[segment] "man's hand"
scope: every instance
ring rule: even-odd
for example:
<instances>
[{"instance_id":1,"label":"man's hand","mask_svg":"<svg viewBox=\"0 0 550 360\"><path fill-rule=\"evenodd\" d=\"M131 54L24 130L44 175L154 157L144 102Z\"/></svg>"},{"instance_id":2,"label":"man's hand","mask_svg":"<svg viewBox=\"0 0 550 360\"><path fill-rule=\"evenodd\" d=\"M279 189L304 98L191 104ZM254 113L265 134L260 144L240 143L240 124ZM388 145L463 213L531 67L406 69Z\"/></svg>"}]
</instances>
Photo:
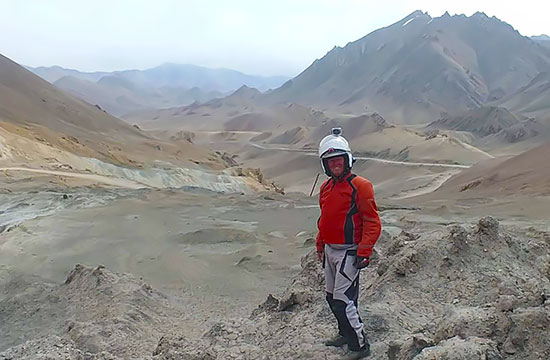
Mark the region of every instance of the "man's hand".
<instances>
[{"instance_id":1,"label":"man's hand","mask_svg":"<svg viewBox=\"0 0 550 360\"><path fill-rule=\"evenodd\" d=\"M362 269L368 266L369 264L369 258L364 257L360 256L356 256L355 260L354 265L357 269Z\"/></svg>"},{"instance_id":2,"label":"man's hand","mask_svg":"<svg viewBox=\"0 0 550 360\"><path fill-rule=\"evenodd\" d=\"M322 262L323 258L323 253L324 255L323 251L317 251L318 260Z\"/></svg>"}]
</instances>

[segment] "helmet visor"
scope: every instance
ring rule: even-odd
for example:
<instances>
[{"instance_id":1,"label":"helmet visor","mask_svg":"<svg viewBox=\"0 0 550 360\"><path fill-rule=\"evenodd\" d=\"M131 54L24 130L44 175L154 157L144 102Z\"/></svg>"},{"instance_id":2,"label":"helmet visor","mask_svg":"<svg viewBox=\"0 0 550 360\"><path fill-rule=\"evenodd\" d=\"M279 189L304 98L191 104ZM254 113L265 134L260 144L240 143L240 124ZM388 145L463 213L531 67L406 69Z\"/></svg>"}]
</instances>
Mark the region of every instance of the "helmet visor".
<instances>
[{"instance_id":1,"label":"helmet visor","mask_svg":"<svg viewBox=\"0 0 550 360\"><path fill-rule=\"evenodd\" d=\"M341 156L346 154L346 151L339 149L330 148L321 155L321 159L326 159L338 156Z\"/></svg>"}]
</instances>

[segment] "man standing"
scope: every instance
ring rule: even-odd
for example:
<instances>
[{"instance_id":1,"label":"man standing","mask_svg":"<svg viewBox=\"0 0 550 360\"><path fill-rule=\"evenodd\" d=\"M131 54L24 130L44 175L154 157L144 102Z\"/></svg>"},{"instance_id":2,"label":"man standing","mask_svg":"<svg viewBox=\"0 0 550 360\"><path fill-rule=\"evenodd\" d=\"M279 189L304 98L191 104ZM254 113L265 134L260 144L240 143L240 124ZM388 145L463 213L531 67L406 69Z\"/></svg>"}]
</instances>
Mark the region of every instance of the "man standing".
<instances>
[{"instance_id":1,"label":"man standing","mask_svg":"<svg viewBox=\"0 0 550 360\"><path fill-rule=\"evenodd\" d=\"M370 355L370 346L364 331L364 326L358 311L359 278L360 270L368 265L373 248L381 232L381 224L374 196L373 186L369 180L351 173L354 160L347 140L341 136L341 128L334 128L331 135L327 136L320 142L319 153L322 167L329 178L321 186L319 201L321 213L318 223L319 230L316 241L317 253L323 264L326 283L326 299L338 323L338 335L333 339L327 341L324 345L340 347L347 343L351 354L349 359L360 359Z\"/></svg>"}]
</instances>

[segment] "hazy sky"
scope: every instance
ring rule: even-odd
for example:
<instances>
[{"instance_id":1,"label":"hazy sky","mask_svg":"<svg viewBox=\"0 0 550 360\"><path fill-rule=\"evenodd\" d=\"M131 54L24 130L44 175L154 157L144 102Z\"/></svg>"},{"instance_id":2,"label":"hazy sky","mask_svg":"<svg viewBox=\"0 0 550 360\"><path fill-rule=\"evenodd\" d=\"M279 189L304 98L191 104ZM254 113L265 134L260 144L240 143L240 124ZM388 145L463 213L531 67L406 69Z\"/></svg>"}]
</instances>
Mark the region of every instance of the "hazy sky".
<instances>
[{"instance_id":1,"label":"hazy sky","mask_svg":"<svg viewBox=\"0 0 550 360\"><path fill-rule=\"evenodd\" d=\"M470 15L479 10L509 23L524 35L550 34L550 1L534 0L511 1L497 0L303 0L159 0L149 1L127 0L0 0L0 53L22 64L33 66L46 66L57 65L86 71L103 70L142 69L168 62L196 64L211 67L226 67L253 74L272 75L296 75L335 46L343 46L378 28L394 23L417 9L429 12L431 16L439 16L446 12Z\"/></svg>"}]
</instances>

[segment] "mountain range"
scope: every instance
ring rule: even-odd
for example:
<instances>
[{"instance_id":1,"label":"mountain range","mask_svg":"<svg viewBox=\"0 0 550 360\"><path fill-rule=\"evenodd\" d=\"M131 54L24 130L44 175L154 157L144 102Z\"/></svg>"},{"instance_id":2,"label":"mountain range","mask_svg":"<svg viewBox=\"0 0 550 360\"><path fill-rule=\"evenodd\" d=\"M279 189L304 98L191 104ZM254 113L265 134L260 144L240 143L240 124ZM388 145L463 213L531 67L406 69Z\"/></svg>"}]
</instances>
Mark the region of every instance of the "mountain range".
<instances>
[{"instance_id":1,"label":"mountain range","mask_svg":"<svg viewBox=\"0 0 550 360\"><path fill-rule=\"evenodd\" d=\"M523 36L507 23L479 12L469 17L462 15L451 16L447 13L440 17L433 18L423 11L416 11L401 20L387 27L375 31L343 47L335 47L322 58L315 61L299 75L267 95L270 102L296 102L339 113L377 112L394 123L426 123L436 119L443 113L455 113L470 109L511 96L542 73L550 70L550 49L540 45L538 41Z\"/></svg>"},{"instance_id":2,"label":"mountain range","mask_svg":"<svg viewBox=\"0 0 550 360\"><path fill-rule=\"evenodd\" d=\"M211 69L199 66L167 63L150 69L142 70L131 70L108 72L82 72L57 66L32 68L28 67L31 71L65 91L92 104L97 104L113 115L118 116L141 110L166 108L190 104L195 101L204 102L217 97L222 97L244 85L256 88L262 91L278 87L289 78L281 76L273 76L269 77L249 75L234 70L224 69Z\"/></svg>"},{"instance_id":3,"label":"mountain range","mask_svg":"<svg viewBox=\"0 0 550 360\"><path fill-rule=\"evenodd\" d=\"M139 86L158 88L164 87L189 88L197 87L205 91L231 92L244 85L256 88L262 91L278 87L289 78L284 76L260 76L245 74L238 71L227 69L213 69L195 65L185 64L166 63L153 68L142 70L130 70L107 72L82 72L57 66L49 67L27 67L33 72L48 81L53 83L66 76L70 76L96 82L102 78L110 76L127 80Z\"/></svg>"},{"instance_id":4,"label":"mountain range","mask_svg":"<svg viewBox=\"0 0 550 360\"><path fill-rule=\"evenodd\" d=\"M316 168L299 156L279 159L277 154L268 154L270 149L295 149L313 153L320 139L329 132L331 127L342 127L357 156L380 158L392 161L425 162L467 166L497 157L517 155L550 140L550 80L547 75L550 68L550 51L539 44L539 40L523 36L507 23L481 13L470 16L445 14L435 19L420 10L389 26L378 30L342 48L336 47L297 76L276 89L262 93L249 87L243 87L226 97L168 109L137 112L123 116L125 120L142 128L175 133L196 143L237 154L253 166L261 167L265 174L291 189L302 189ZM455 169L435 174L424 169L427 173L415 170L410 173L415 179L433 179L429 188L437 188ZM388 179L387 169L378 170L381 192L398 192L399 185ZM247 156L251 144L267 152ZM408 189L405 196L416 194L418 190ZM395 176L403 174L396 170Z\"/></svg>"},{"instance_id":5,"label":"mountain range","mask_svg":"<svg viewBox=\"0 0 550 360\"><path fill-rule=\"evenodd\" d=\"M55 159L74 159L74 154L81 159L97 159L103 162L126 166L139 167L154 160L169 159L176 163L186 163L185 156L208 159L209 152L185 143L174 144L160 141L149 134L109 114L96 105L92 105L69 95L6 57L0 55L0 156L0 160L9 161L22 158L27 166L36 161L43 164L51 162Z\"/></svg>"},{"instance_id":6,"label":"mountain range","mask_svg":"<svg viewBox=\"0 0 550 360\"><path fill-rule=\"evenodd\" d=\"M285 80L281 78L255 78L228 70L212 70L189 65L166 64L149 70L83 73L58 67L33 69L61 89L132 123L162 131L239 131L270 132L262 138L271 143L283 142L310 146L320 131L325 131L328 125L349 127L351 117L357 123L374 115L394 127L424 124L419 133L398 128L386 130L385 135L399 133L404 145L392 144L390 153L411 152L409 147L418 145L426 132L428 137L437 134L451 137L451 145L466 143L487 151L518 142L525 142L513 152L530 148L526 140L537 144L550 137L550 77L550 49L540 45L549 38L544 35L529 38L522 35L509 24L480 12L471 16L446 14L435 18L422 11L415 11L392 25L375 31L341 48L336 47L314 62L300 74L278 88L261 93L265 87L258 82ZM378 147L358 145L365 153L384 153L388 142L382 141ZM372 133L371 126L353 126L353 137L360 138ZM244 82L248 83L229 93L221 92Z\"/></svg>"},{"instance_id":7,"label":"mountain range","mask_svg":"<svg viewBox=\"0 0 550 360\"><path fill-rule=\"evenodd\" d=\"M546 35L524 37L510 25L494 17L478 12L471 16L446 14L433 18L427 13L418 10L389 26L377 30L343 47L335 47L320 59L316 60L295 78L253 76L226 69L212 69L191 65L165 64L151 69L108 72L84 72L56 67L30 68L34 72L63 90L92 104L97 104L110 113L119 116L140 112L188 105L194 102L202 103L228 95L243 85L266 92L253 100L256 106L294 103L312 107L330 115L376 113L395 124L427 124L444 117L458 115L481 106L495 106L537 117L545 117L550 106L548 102L550 95L548 76L550 69L550 38Z\"/></svg>"},{"instance_id":8,"label":"mountain range","mask_svg":"<svg viewBox=\"0 0 550 360\"><path fill-rule=\"evenodd\" d=\"M179 87L154 87L143 85L139 85L129 80L122 77L112 76L105 76L101 78L96 82L71 76L65 76L54 82L55 86L65 91L74 96L84 100L91 104L97 104L111 114L117 116L121 116L131 112L146 110L167 108L190 104L197 101L202 102L218 97L223 97L223 93L216 91L212 91L206 92L196 87L190 89Z\"/></svg>"},{"instance_id":9,"label":"mountain range","mask_svg":"<svg viewBox=\"0 0 550 360\"><path fill-rule=\"evenodd\" d=\"M532 36L531 39L535 41L541 45L546 47L550 48L550 36L544 34L542 35L536 36Z\"/></svg>"}]
</instances>

